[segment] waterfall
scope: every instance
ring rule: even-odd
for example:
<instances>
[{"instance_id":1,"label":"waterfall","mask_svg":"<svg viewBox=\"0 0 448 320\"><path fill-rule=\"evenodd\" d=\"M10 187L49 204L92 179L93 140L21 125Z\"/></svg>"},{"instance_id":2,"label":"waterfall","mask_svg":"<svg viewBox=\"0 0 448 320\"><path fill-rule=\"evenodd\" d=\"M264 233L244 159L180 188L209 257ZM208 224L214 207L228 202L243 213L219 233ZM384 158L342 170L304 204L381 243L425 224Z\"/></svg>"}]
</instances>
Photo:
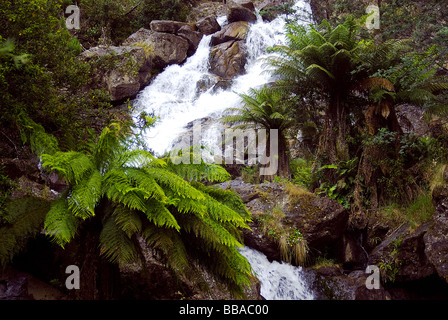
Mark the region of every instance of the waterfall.
<instances>
[{"instance_id":1,"label":"waterfall","mask_svg":"<svg viewBox=\"0 0 448 320\"><path fill-rule=\"evenodd\" d=\"M263 58L267 56L266 49L271 46L285 44L284 34L286 21L284 16L281 16L266 24L259 16L258 21L250 26L246 41L248 54L245 69L246 73L232 80L229 89L214 89L213 84L217 83L218 78L208 73L211 35L203 37L194 55L189 58L183 65L173 65L168 67L161 73L145 88L139 93L134 103L137 118L142 110L158 117L157 125L146 132L144 138L150 148L158 155L162 155L173 147L179 139L186 135L187 126L196 120L201 120L201 143L216 153L220 152L220 147L217 142L222 132L223 127L217 120L223 116L227 108L240 106L242 100L237 93L247 93L250 88L256 88L275 80L265 71ZM261 283L261 295L267 299L313 299L313 295L307 288L301 268L295 267L285 263L269 262L265 256L259 252L246 247L241 249L241 253L247 258ZM309 5L301 0L295 3L295 9L304 9L310 12ZM226 16L217 18L220 25L227 24Z\"/></svg>"},{"instance_id":2,"label":"waterfall","mask_svg":"<svg viewBox=\"0 0 448 320\"><path fill-rule=\"evenodd\" d=\"M311 292L309 288L301 267L295 267L286 263L280 263L276 261L269 262L267 258L263 253L247 247L240 249L240 253L247 258L253 269L261 285L260 294L267 300L310 300L314 299L313 293Z\"/></svg>"},{"instance_id":3,"label":"waterfall","mask_svg":"<svg viewBox=\"0 0 448 320\"><path fill-rule=\"evenodd\" d=\"M250 88L257 88L273 80L264 68L262 58L266 56L266 48L285 43L284 31L285 23L285 17L281 16L268 23L263 22L260 16L257 22L251 25L246 41L248 53L247 62L245 67L246 73L232 80L232 85L227 90L210 87L203 90L200 83L204 84L216 82L217 77L208 73L211 35L203 37L194 55L189 58L183 65L172 65L168 67L161 73L145 88L139 93L134 103L136 111L135 118L142 111L155 115L159 118L155 126L145 133L145 140L150 148L158 155L162 155L171 149L178 138L183 136L187 125L195 120L207 118L212 120L213 125L209 125L206 130L201 132L201 143L216 152L220 151L213 137L219 136L220 125L217 120L223 115L225 109L232 107L237 107L241 104L241 100L237 93L247 93ZM308 4L301 0L296 2L295 9L306 8L309 12ZM226 17L218 17L219 24L227 24Z\"/></svg>"}]
</instances>

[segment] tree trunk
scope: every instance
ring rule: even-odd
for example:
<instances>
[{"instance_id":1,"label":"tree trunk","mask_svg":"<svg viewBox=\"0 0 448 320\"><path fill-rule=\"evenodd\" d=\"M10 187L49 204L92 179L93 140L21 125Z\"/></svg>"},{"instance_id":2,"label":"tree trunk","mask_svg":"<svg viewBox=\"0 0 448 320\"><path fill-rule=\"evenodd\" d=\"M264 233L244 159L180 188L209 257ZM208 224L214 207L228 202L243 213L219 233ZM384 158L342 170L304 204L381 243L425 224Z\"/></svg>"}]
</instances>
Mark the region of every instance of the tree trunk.
<instances>
[{"instance_id":1,"label":"tree trunk","mask_svg":"<svg viewBox=\"0 0 448 320\"><path fill-rule=\"evenodd\" d=\"M388 174L389 168L381 167L379 164L381 160L386 158L388 155L376 145L368 145L362 152L359 163L357 175L355 182L354 197L354 202L351 207L353 221L352 225L355 224L361 227L366 223L365 218L363 213L365 208L374 209L378 208L385 199L386 196L378 183L378 179ZM375 136L380 128L387 128L388 130L397 134L395 145L395 150L394 159L397 159L399 155L399 138L403 133L398 121L395 108L392 103L387 106L388 113L383 114L379 111L384 108L373 105L368 108L365 114L366 127L370 136Z\"/></svg>"},{"instance_id":2,"label":"tree trunk","mask_svg":"<svg viewBox=\"0 0 448 320\"><path fill-rule=\"evenodd\" d=\"M322 133L319 139L319 143L312 169L315 173L319 166L331 164L337 165L341 161L348 161L350 158L348 144L346 138L350 128L347 117L348 115L346 107L341 103L339 95L330 100L329 110L325 116L325 121ZM331 184L337 183L337 177L334 170L327 170L325 178Z\"/></svg>"},{"instance_id":3,"label":"tree trunk","mask_svg":"<svg viewBox=\"0 0 448 320\"><path fill-rule=\"evenodd\" d=\"M278 150L277 154L273 155L271 153L271 137L267 135L266 152L266 156L270 158L276 158L277 164L277 168L276 172L271 175L262 175L262 180L270 181L274 181L276 175L282 178L290 178L289 157L289 150L286 139L283 132L282 133L279 129L278 133L277 150ZM267 164L260 164L261 168L273 166L273 163L269 163Z\"/></svg>"},{"instance_id":4,"label":"tree trunk","mask_svg":"<svg viewBox=\"0 0 448 320\"><path fill-rule=\"evenodd\" d=\"M289 158L289 154L288 150L287 141L283 133L279 132L279 138L278 159L278 176L281 178L285 178L289 179L290 177Z\"/></svg>"},{"instance_id":5,"label":"tree trunk","mask_svg":"<svg viewBox=\"0 0 448 320\"><path fill-rule=\"evenodd\" d=\"M118 299L120 294L120 275L118 265L111 263L101 256L99 246L99 237L102 227L101 219L98 215L88 220L81 228L77 243L79 264L80 268L80 289L70 293L74 295L72 298L82 300L107 300Z\"/></svg>"}]
</instances>

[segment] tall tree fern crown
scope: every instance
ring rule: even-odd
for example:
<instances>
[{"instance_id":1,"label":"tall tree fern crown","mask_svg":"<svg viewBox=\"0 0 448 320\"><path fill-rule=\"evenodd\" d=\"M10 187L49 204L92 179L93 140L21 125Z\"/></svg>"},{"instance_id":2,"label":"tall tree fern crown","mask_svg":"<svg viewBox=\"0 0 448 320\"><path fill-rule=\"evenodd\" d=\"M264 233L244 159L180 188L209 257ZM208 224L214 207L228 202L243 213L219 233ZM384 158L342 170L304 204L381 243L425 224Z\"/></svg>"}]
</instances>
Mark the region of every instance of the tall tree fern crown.
<instances>
[{"instance_id":1,"label":"tall tree fern crown","mask_svg":"<svg viewBox=\"0 0 448 320\"><path fill-rule=\"evenodd\" d=\"M80 225L95 217L100 218L102 222L99 239L100 249L104 257L113 262L125 263L137 260L138 244L137 237L142 236L148 245L157 249L165 256L167 265L174 270L182 274L190 272L194 267L191 261L195 259L206 266L220 279L224 281L235 294L243 294L243 287L250 284L249 279L252 270L246 259L235 249L241 245L239 238L240 228L248 228L247 223L250 219L250 215L238 196L232 192L204 186L201 181L223 181L229 179L229 174L220 166L203 163L196 165L175 165L168 159L157 159L147 151L130 149L128 139L130 130L118 123L114 123L104 129L97 142L87 154L76 152L60 152L42 155L42 163L44 168L55 171L67 180L69 188L52 206L45 219L45 231L57 243L63 247L74 238Z\"/></svg>"}]
</instances>

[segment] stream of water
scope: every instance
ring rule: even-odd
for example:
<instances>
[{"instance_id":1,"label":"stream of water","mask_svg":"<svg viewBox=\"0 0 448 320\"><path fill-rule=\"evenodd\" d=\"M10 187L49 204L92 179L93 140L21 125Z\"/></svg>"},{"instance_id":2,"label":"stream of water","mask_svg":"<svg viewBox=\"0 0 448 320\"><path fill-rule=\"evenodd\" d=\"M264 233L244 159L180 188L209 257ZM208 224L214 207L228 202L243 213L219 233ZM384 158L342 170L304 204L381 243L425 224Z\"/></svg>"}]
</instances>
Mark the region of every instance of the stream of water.
<instances>
[{"instance_id":1,"label":"stream of water","mask_svg":"<svg viewBox=\"0 0 448 320\"><path fill-rule=\"evenodd\" d=\"M218 120L224 115L227 108L241 106L241 99L237 93L247 93L250 88L256 88L275 80L266 72L263 60L267 55L266 48L285 43L285 17L281 16L269 23L263 22L260 16L258 21L250 26L246 42L248 54L247 61L245 68L246 73L232 80L231 86L226 89L214 89L213 84L217 78L209 73L209 60L211 35L203 37L194 55L189 58L183 65L173 65L168 67L153 80L151 84L139 93L134 104L136 108L135 118L142 111L159 116L158 121L154 127L147 131L144 137L147 144L157 155L162 155L170 150L178 139L184 135L189 124L198 119L208 119L208 125L201 132L201 144L208 147L214 153L222 152L217 142L223 129ZM276 262L269 262L262 253L246 247L241 249L241 253L247 258L261 283L261 295L266 299L296 299L300 300L313 299L313 295L307 288L301 269L290 265ZM295 3L295 9L302 9L310 11L308 4L302 0ZM218 22L222 25L227 24L226 17L218 17ZM203 83L212 83L208 88L203 89Z\"/></svg>"}]
</instances>

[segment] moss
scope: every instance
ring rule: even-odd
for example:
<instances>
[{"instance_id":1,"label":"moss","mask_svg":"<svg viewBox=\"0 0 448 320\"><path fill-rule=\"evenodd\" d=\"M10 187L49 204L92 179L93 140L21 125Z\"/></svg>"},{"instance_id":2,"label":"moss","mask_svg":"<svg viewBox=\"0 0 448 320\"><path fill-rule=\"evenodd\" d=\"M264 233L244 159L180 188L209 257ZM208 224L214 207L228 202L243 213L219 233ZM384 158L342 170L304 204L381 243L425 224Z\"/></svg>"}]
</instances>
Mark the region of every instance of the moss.
<instances>
[{"instance_id":1,"label":"moss","mask_svg":"<svg viewBox=\"0 0 448 320\"><path fill-rule=\"evenodd\" d=\"M145 42L137 42L131 45L135 47L139 47L143 48L145 55L146 58L148 58L152 56L154 56L154 50L153 46Z\"/></svg>"},{"instance_id":2,"label":"moss","mask_svg":"<svg viewBox=\"0 0 448 320\"><path fill-rule=\"evenodd\" d=\"M286 183L285 186L285 190L289 196L289 210L292 211L298 206L306 213L304 214L310 215L318 213L321 210L315 205L314 205L313 201L318 196L292 183Z\"/></svg>"}]
</instances>

